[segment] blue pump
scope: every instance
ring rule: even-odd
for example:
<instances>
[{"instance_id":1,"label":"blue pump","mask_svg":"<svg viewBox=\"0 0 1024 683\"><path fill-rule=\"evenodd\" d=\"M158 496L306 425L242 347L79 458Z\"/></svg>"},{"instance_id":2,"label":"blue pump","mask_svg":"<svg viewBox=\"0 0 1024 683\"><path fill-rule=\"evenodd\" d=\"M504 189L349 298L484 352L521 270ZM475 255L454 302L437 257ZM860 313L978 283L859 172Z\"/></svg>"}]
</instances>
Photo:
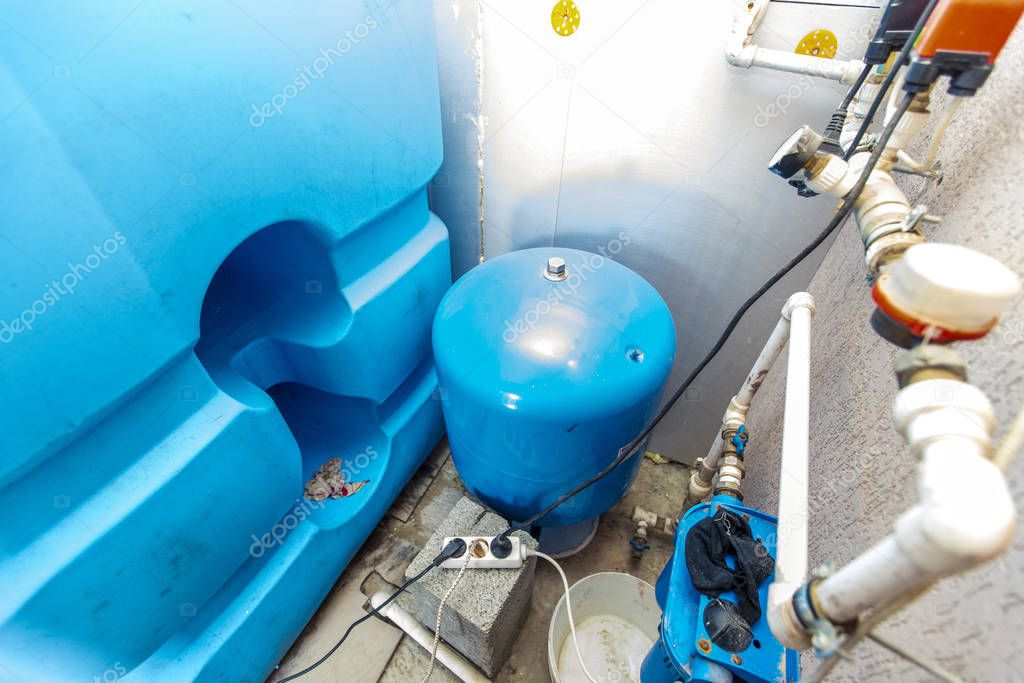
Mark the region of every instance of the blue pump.
<instances>
[{"instance_id":1,"label":"blue pump","mask_svg":"<svg viewBox=\"0 0 1024 683\"><path fill-rule=\"evenodd\" d=\"M751 683L787 683L799 680L798 652L784 648L772 635L764 613L752 627L753 638L749 646L741 652L730 652L712 641L702 618L708 605L713 599L698 593L693 587L685 561L685 543L688 533L698 522L712 516L723 506L747 519L754 537L761 540L774 559L777 540L777 518L758 510L744 506L733 496L717 495L707 502L695 506L688 511L677 529L674 552L656 584L656 598L663 612L659 639L647 656L641 670L641 683L670 683L681 680L685 683L725 683L735 680ZM766 604L770 578L760 585L759 596L762 607ZM721 598L735 602L736 596L732 591L721 594Z\"/></svg>"}]
</instances>

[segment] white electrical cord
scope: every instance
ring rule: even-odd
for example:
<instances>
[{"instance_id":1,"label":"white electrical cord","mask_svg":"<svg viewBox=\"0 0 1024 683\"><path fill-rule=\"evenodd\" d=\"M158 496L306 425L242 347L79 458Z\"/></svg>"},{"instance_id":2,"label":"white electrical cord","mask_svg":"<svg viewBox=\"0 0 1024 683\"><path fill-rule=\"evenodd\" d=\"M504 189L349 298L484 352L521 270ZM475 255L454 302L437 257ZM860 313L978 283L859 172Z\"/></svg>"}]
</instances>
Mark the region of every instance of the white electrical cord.
<instances>
[{"instance_id":1,"label":"white electrical cord","mask_svg":"<svg viewBox=\"0 0 1024 683\"><path fill-rule=\"evenodd\" d=\"M958 111L959 107L966 98L964 97L954 97L952 101L947 107L935 129L932 136L932 140L922 165L925 171L930 171L934 165L938 152L939 147L944 137L946 130Z\"/></svg>"},{"instance_id":2,"label":"white electrical cord","mask_svg":"<svg viewBox=\"0 0 1024 683\"><path fill-rule=\"evenodd\" d=\"M566 575L558 563L555 559L541 552L534 550L530 550L528 554L544 559L554 566L561 578L564 587L567 616L574 647L579 662L583 672L587 678L592 683L599 683L596 679L587 669L579 647L573 614L572 614L570 590Z\"/></svg>"},{"instance_id":3,"label":"white electrical cord","mask_svg":"<svg viewBox=\"0 0 1024 683\"><path fill-rule=\"evenodd\" d=\"M447 601L452 594L464 575L472 555L467 549L463 563L457 575L455 580L441 599L437 613L434 634L434 638L428 670L420 683L427 683L431 677L434 669L440 640L441 624L443 609Z\"/></svg>"}]
</instances>

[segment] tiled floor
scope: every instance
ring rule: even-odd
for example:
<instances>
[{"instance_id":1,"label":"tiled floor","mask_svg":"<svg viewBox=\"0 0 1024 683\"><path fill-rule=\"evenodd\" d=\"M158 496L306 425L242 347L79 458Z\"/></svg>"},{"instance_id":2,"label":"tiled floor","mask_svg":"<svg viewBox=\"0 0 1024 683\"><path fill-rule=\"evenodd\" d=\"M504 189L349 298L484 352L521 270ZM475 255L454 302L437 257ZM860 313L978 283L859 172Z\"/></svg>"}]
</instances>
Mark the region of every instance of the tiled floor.
<instances>
[{"instance_id":1,"label":"tiled floor","mask_svg":"<svg viewBox=\"0 0 1024 683\"><path fill-rule=\"evenodd\" d=\"M407 564L464 492L448 453L447 444L442 441L338 581L309 624L268 682L304 668L328 651L351 621L365 614L364 609L368 594L397 585ZM671 553L671 536L661 531L651 534L651 548L640 561L634 560L628 542L635 530L631 518L635 505L667 518L677 516L688 476L686 467L673 463L657 464L645 458L636 481L624 500L603 516L595 539L581 553L561 561L571 583L597 571L627 572L653 584ZM426 672L428 653L384 620L372 619L361 625L329 660L303 678L308 683L333 681L405 683L419 681ZM540 683L549 680L547 662L547 632L551 612L562 594L561 583L552 567L538 564L530 612L509 659L495 680L501 683ZM457 681L443 667L437 666L430 681L444 683Z\"/></svg>"}]
</instances>

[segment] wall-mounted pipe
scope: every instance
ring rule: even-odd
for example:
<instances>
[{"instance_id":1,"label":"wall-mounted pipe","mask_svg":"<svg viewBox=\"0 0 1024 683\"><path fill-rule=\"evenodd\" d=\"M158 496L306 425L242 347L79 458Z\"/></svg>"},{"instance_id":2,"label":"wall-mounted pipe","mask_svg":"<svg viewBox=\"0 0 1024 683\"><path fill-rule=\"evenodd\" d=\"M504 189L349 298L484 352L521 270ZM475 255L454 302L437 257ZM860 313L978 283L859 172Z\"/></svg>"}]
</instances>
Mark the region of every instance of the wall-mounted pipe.
<instances>
[{"instance_id":1,"label":"wall-mounted pipe","mask_svg":"<svg viewBox=\"0 0 1024 683\"><path fill-rule=\"evenodd\" d=\"M811 319L814 312L814 301L810 294L802 293L788 299L791 323L784 413L778 517L779 529L774 580L769 589L768 621L774 633L773 616L778 617L780 606L790 603L794 593L805 581L807 574L809 436L810 355Z\"/></svg>"},{"instance_id":2,"label":"wall-mounted pipe","mask_svg":"<svg viewBox=\"0 0 1024 683\"><path fill-rule=\"evenodd\" d=\"M812 643L826 655L835 652L836 631L891 610L922 593L934 581L972 568L1008 551L1016 528L1016 510L1001 468L988 457L994 421L992 407L984 393L965 382L966 370L944 362L918 368L904 367L893 411L897 428L920 459L917 475L919 503L898 518L893 533L836 572L820 568L809 582L805 580L807 565L807 451L787 451L784 436L779 507L779 541L774 583L769 587L767 619L774 636L787 648L804 649ZM865 244L867 265L874 282L872 293L878 307L871 323L882 336L908 349L931 340L975 339L987 333L998 319L997 310L1020 289L1014 276L999 272L1001 264L975 269L987 258L966 249L926 244L917 224L927 218L925 206L912 207L891 176L892 169L930 173L934 157L930 153L924 165L913 162L903 150L922 129L930 116L928 91L905 93L900 82L895 84L886 110L886 128L872 153L858 153L846 160L805 125L774 155L770 169L813 193L832 193L852 205ZM870 77L847 117L840 141L842 147L853 145L854 123L877 88ZM790 397L787 389L786 428L789 432ZM873 110L884 93L874 93Z\"/></svg>"},{"instance_id":3,"label":"wall-mounted pipe","mask_svg":"<svg viewBox=\"0 0 1024 683\"><path fill-rule=\"evenodd\" d=\"M917 479L920 502L897 519L894 532L831 575L809 586L811 602L818 616L836 625L852 622L870 609L881 608L939 578L972 568L1004 553L1011 546L1016 525L1016 514L1011 494L1000 469L986 457L995 420L991 404L980 389L953 379L930 379L907 385L896 397L893 411L897 428L920 459ZM792 600L770 592L768 620L773 633L789 648L807 648L809 624L801 623Z\"/></svg>"},{"instance_id":4,"label":"wall-mounted pipe","mask_svg":"<svg viewBox=\"0 0 1024 683\"><path fill-rule=\"evenodd\" d=\"M899 518L893 534L821 583L814 590L815 603L833 623L849 622L870 607L881 605L921 585L982 563L1004 553L1011 545L1017 520L1012 497L1001 471L987 457L995 419L992 406L981 390L958 380L936 379L911 384L898 393L893 409L896 426L920 460L917 479L920 502Z\"/></svg>"},{"instance_id":5,"label":"wall-mounted pipe","mask_svg":"<svg viewBox=\"0 0 1024 683\"><path fill-rule=\"evenodd\" d=\"M721 429L717 434L707 454L691 475L688 486L688 491L683 507L683 512L704 499L711 493L713 480L718 468L723 449L722 431L736 430L746 422L746 416L755 395L788 341L790 333L790 315L795 303L811 295L802 292L793 295L784 305L779 320L747 375L738 393L731 398L729 405L722 417Z\"/></svg>"},{"instance_id":6,"label":"wall-mounted pipe","mask_svg":"<svg viewBox=\"0 0 1024 683\"><path fill-rule=\"evenodd\" d=\"M761 48L754 43L754 36L758 27L763 19L768 6L768 0L754 0L749 3L746 11L737 15L734 21L732 32L726 44L725 55L729 64L742 68L759 67L786 72L813 76L837 81L847 84L853 84L865 66L860 60L842 60L817 57L779 50Z\"/></svg>"}]
</instances>

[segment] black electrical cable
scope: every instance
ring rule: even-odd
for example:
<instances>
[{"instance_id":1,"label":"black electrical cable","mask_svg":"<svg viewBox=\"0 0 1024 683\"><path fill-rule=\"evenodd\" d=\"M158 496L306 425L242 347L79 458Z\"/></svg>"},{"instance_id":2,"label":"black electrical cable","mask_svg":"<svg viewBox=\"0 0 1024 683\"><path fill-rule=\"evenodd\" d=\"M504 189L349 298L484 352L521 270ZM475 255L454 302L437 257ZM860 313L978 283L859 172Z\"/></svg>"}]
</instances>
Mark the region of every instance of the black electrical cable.
<instances>
[{"instance_id":1,"label":"black electrical cable","mask_svg":"<svg viewBox=\"0 0 1024 683\"><path fill-rule=\"evenodd\" d=\"M355 628L372 617L379 614L380 610L389 604L410 586L436 567L448 559L460 556L466 551L466 543L461 539L453 539L442 551L439 555L435 557L427 567L404 583L377 607L373 608L365 615L350 624L340 639L327 653L314 663L305 669L280 680L278 683L285 683L296 679L312 671L332 656L340 647Z\"/></svg>"},{"instance_id":2,"label":"black electrical cable","mask_svg":"<svg viewBox=\"0 0 1024 683\"><path fill-rule=\"evenodd\" d=\"M842 153L839 141L841 133L847 117L849 107L856 94L860 89L873 68L872 64L865 64L857 78L847 92L840 104L833 113L824 131L823 136L825 142L832 147L833 151L838 154Z\"/></svg>"},{"instance_id":3,"label":"black electrical cable","mask_svg":"<svg viewBox=\"0 0 1024 683\"><path fill-rule=\"evenodd\" d=\"M898 106L896 112L881 134L869 159L860 176L827 226L819 235L771 277L738 308L723 331L709 351L671 396L664 406L640 433L619 451L619 455L606 467L587 481L573 489L536 514L522 522L510 524L509 528L492 541L492 551L496 544L506 547L507 536L515 531L527 529L564 502L603 478L636 453L653 430L684 394L692 382L720 351L742 318L752 305L820 245L845 221L866 184L894 130L913 101L913 94L907 93Z\"/></svg>"},{"instance_id":4,"label":"black electrical cable","mask_svg":"<svg viewBox=\"0 0 1024 683\"><path fill-rule=\"evenodd\" d=\"M845 96L838 108L845 112L870 73L873 67L870 63L865 65L858 77Z\"/></svg>"},{"instance_id":5,"label":"black electrical cable","mask_svg":"<svg viewBox=\"0 0 1024 683\"><path fill-rule=\"evenodd\" d=\"M923 28L939 0L930 0L926 6L884 80L877 96L872 103L862 124L858 130L851 144L844 154L844 159L848 160L852 157L871 124L881 103L887 98L888 91L898 72L908 60L909 54L917 37Z\"/></svg>"},{"instance_id":6,"label":"black electrical cable","mask_svg":"<svg viewBox=\"0 0 1024 683\"><path fill-rule=\"evenodd\" d=\"M882 102L887 99L889 90L896 73L900 68L899 64L895 62L884 80L876 97L870 106L865 118L850 144L843 154L843 158L848 161L856 151L861 141L871 124Z\"/></svg>"}]
</instances>

